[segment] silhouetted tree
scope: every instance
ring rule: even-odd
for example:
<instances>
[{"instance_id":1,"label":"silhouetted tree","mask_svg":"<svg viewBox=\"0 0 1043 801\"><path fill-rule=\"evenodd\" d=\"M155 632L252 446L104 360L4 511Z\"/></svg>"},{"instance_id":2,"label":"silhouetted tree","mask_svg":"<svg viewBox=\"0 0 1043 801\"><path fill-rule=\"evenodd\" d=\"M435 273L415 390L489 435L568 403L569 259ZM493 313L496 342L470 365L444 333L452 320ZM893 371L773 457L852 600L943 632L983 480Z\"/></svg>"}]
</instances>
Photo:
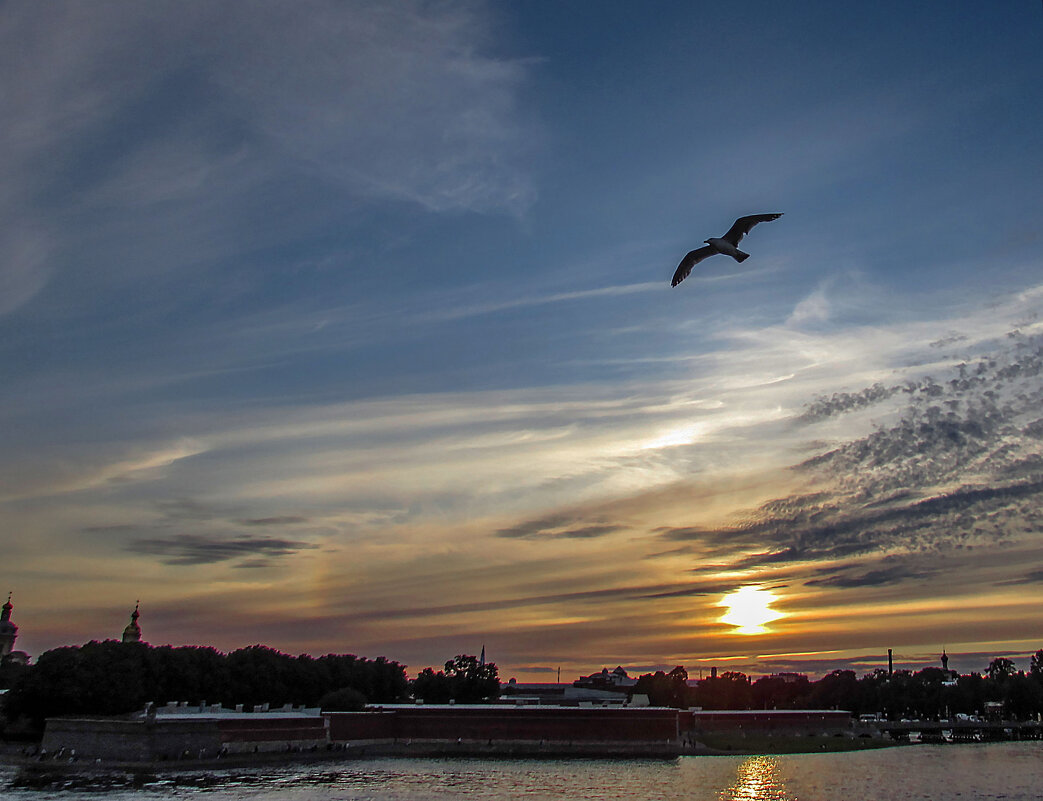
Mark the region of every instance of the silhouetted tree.
<instances>
[{"instance_id":1,"label":"silhouetted tree","mask_svg":"<svg viewBox=\"0 0 1043 801\"><path fill-rule=\"evenodd\" d=\"M412 683L412 695L417 699L426 703L443 704L447 703L453 698L451 682L443 671L436 672L431 668L424 668Z\"/></svg>"},{"instance_id":2,"label":"silhouetted tree","mask_svg":"<svg viewBox=\"0 0 1043 801\"><path fill-rule=\"evenodd\" d=\"M1004 681L1014 675L1016 668L1015 664L1010 658L1000 657L992 660L987 668L986 673L991 680L999 682Z\"/></svg>"},{"instance_id":3,"label":"silhouetted tree","mask_svg":"<svg viewBox=\"0 0 1043 801\"><path fill-rule=\"evenodd\" d=\"M7 658L0 662L0 689L9 689L17 684L22 677L29 669L27 665L15 661L14 659Z\"/></svg>"},{"instance_id":4,"label":"silhouetted tree","mask_svg":"<svg viewBox=\"0 0 1043 801\"><path fill-rule=\"evenodd\" d=\"M473 703L498 698L499 692L498 669L494 663L481 664L475 656L459 655L445 664L445 674L450 679L453 689L453 697L456 701L464 703Z\"/></svg>"},{"instance_id":5,"label":"silhouetted tree","mask_svg":"<svg viewBox=\"0 0 1043 801\"><path fill-rule=\"evenodd\" d=\"M650 703L654 706L685 708L689 705L690 695L690 689L687 684L688 678L687 671L681 666L677 666L668 673L657 671L653 674L645 674L639 677L633 689L632 694L644 694L648 696Z\"/></svg>"},{"instance_id":6,"label":"silhouetted tree","mask_svg":"<svg viewBox=\"0 0 1043 801\"><path fill-rule=\"evenodd\" d=\"M500 691L498 669L494 663L481 664L477 657L468 655L459 655L444 664L444 671L434 671L430 668L425 668L412 683L412 695L429 703L446 703L450 700L461 703L477 703L497 698Z\"/></svg>"},{"instance_id":7,"label":"silhouetted tree","mask_svg":"<svg viewBox=\"0 0 1043 801\"><path fill-rule=\"evenodd\" d=\"M1039 649L1030 657L1030 675L1034 678L1040 681L1043 681L1043 649Z\"/></svg>"},{"instance_id":8,"label":"silhouetted tree","mask_svg":"<svg viewBox=\"0 0 1043 801\"><path fill-rule=\"evenodd\" d=\"M362 711L366 705L366 697L354 688L346 687L326 694L318 702L318 706L324 711Z\"/></svg>"},{"instance_id":9,"label":"silhouetted tree","mask_svg":"<svg viewBox=\"0 0 1043 801\"><path fill-rule=\"evenodd\" d=\"M747 675L741 672L725 671L717 677L706 678L700 681L694 695L696 704L708 710L735 710L750 709L753 699L750 681Z\"/></svg>"},{"instance_id":10,"label":"silhouetted tree","mask_svg":"<svg viewBox=\"0 0 1043 801\"><path fill-rule=\"evenodd\" d=\"M800 708L802 700L806 698L810 692L811 683L807 676L785 676L773 675L762 677L753 683L751 689L754 707L761 709L789 709Z\"/></svg>"}]
</instances>

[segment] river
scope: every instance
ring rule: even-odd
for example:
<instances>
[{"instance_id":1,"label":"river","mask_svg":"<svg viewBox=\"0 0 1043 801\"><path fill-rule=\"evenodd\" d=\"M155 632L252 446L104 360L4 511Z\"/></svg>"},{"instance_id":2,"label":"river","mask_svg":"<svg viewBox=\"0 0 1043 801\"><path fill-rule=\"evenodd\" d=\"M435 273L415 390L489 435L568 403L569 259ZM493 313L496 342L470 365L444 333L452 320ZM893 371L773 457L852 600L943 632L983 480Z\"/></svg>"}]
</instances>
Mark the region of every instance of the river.
<instances>
[{"instance_id":1,"label":"river","mask_svg":"<svg viewBox=\"0 0 1043 801\"><path fill-rule=\"evenodd\" d=\"M131 778L76 780L63 789L23 789L9 785L17 771L0 767L0 796L6 801L95 801L104 794L106 801L149 801L162 798L197 798L201 801L420 801L424 799L482 801L558 801L562 799L666 801L857 801L997 799L1008 801L1038 801L1043 795L1043 741L963 745L922 745L853 752L750 756L702 756L665 760L569 760L373 759L246 770L171 773L139 778L135 787Z\"/></svg>"}]
</instances>

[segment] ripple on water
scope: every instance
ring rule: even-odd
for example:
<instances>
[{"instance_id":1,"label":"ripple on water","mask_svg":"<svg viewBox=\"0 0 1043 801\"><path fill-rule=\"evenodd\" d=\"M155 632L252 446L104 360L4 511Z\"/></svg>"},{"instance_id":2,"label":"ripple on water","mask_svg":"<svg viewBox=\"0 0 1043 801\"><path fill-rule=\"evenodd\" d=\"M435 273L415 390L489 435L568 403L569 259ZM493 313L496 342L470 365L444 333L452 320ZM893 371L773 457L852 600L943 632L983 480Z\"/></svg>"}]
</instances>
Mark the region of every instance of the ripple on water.
<instances>
[{"instance_id":1,"label":"ripple on water","mask_svg":"<svg viewBox=\"0 0 1043 801\"><path fill-rule=\"evenodd\" d=\"M604 801L834 801L900 798L945 801L962 798L1038 801L1043 783L1043 742L948 746L921 746L845 753L704 757L689 757L673 760L516 760L380 759L311 765L197 772L68 777L34 787L17 786L14 769L0 769L4 801L99 801L153 801L160 798L198 798L213 801L421 801L428 799L480 801L535 801L569 799Z\"/></svg>"}]
</instances>

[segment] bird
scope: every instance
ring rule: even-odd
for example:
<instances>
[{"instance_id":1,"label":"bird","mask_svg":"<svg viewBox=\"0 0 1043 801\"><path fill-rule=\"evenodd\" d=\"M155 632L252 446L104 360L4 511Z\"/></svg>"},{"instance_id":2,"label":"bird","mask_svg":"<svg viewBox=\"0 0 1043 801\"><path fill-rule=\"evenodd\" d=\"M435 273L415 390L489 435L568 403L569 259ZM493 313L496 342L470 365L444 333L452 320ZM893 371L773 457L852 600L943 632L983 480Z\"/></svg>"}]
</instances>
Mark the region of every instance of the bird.
<instances>
[{"instance_id":1,"label":"bird","mask_svg":"<svg viewBox=\"0 0 1043 801\"><path fill-rule=\"evenodd\" d=\"M744 216L737 219L723 237L704 240L706 245L691 251L682 259L673 276L670 286L675 287L689 275L696 264L705 259L718 253L730 256L740 263L749 257L749 254L739 250L737 246L742 239L756 225L761 222L773 221L784 215L781 213L767 213Z\"/></svg>"}]
</instances>

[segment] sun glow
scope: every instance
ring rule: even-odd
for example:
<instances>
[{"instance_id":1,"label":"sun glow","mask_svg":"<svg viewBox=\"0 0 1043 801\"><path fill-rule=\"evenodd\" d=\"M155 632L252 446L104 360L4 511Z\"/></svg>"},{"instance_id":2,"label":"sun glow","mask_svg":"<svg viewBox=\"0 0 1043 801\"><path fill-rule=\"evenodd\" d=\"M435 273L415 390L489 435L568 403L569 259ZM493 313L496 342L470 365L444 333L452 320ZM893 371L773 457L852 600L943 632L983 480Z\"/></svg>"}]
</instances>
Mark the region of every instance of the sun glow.
<instances>
[{"instance_id":1,"label":"sun glow","mask_svg":"<svg viewBox=\"0 0 1043 801\"><path fill-rule=\"evenodd\" d=\"M766 624L783 617L783 613L771 608L771 604L778 600L774 594L757 586L745 586L724 596L718 605L729 610L718 620L736 627L734 634L752 635L767 633Z\"/></svg>"}]
</instances>

